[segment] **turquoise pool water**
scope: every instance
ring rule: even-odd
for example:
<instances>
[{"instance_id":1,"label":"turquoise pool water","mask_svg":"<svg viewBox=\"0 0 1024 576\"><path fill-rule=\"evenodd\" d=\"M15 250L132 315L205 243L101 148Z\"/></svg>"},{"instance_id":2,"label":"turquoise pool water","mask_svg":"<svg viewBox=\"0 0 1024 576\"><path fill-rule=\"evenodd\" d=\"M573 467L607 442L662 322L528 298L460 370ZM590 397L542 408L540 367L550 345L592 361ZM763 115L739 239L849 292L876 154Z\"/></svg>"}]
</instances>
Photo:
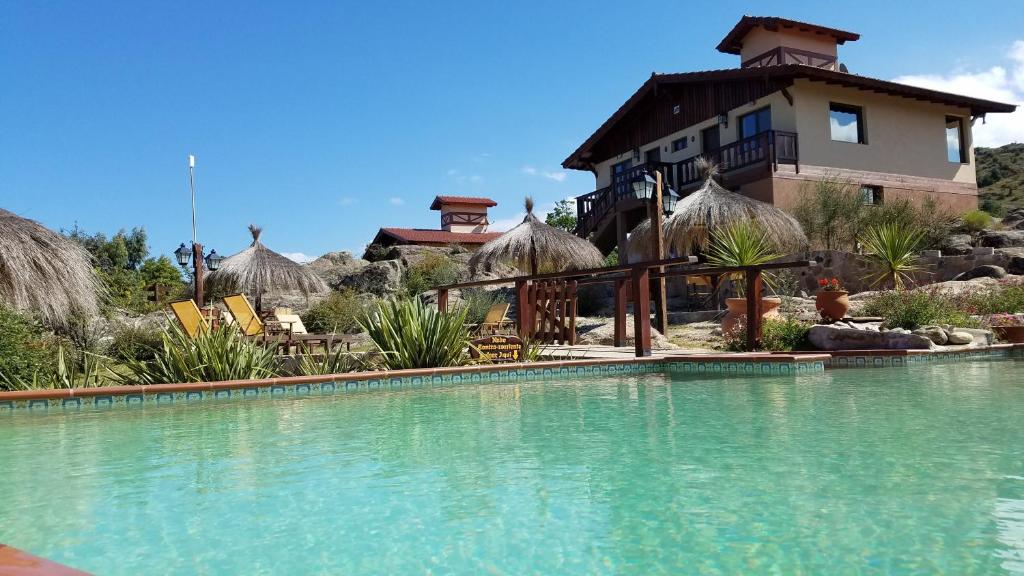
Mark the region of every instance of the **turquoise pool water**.
<instances>
[{"instance_id":1,"label":"turquoise pool water","mask_svg":"<svg viewBox=\"0 0 1024 576\"><path fill-rule=\"evenodd\" d=\"M891 369L841 370L801 377L715 379L650 374L634 378L452 387L420 391L359 393L304 399L245 400L48 415L20 413L0 417L0 541L99 574L374 574L817 573L1024 574L1024 361L1004 360Z\"/></svg>"}]
</instances>

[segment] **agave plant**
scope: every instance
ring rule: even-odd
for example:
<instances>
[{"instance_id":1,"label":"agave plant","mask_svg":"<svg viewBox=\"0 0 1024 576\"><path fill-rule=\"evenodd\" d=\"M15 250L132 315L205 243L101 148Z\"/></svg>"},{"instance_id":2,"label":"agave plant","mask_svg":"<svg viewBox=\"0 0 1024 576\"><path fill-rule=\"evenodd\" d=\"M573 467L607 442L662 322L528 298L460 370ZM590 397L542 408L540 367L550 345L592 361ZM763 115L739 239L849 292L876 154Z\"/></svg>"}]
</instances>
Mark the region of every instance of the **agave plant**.
<instances>
[{"instance_id":1,"label":"agave plant","mask_svg":"<svg viewBox=\"0 0 1024 576\"><path fill-rule=\"evenodd\" d=\"M25 390L63 388L67 389L105 386L114 380L115 374L108 368L107 357L84 351L78 361L73 357L69 358L63 345L59 345L56 352L56 362L51 368L35 371L30 378L0 372L0 390Z\"/></svg>"},{"instance_id":2,"label":"agave plant","mask_svg":"<svg viewBox=\"0 0 1024 576\"><path fill-rule=\"evenodd\" d=\"M233 326L227 326L201 333L195 338L190 338L177 324L173 324L162 334L162 342L151 360L130 360L125 365L128 373L120 379L127 384L144 384L202 382L266 378L277 375L278 371L273 349L262 346L257 342L246 338Z\"/></svg>"},{"instance_id":3,"label":"agave plant","mask_svg":"<svg viewBox=\"0 0 1024 576\"><path fill-rule=\"evenodd\" d=\"M772 261L782 256L773 251L772 244L765 231L752 220L739 220L721 228L713 235L708 254L708 262L714 266L729 267L758 266ZM745 297L745 284L737 281L735 290L738 297ZM762 279L770 288L773 284L773 277L768 274L762 274Z\"/></svg>"},{"instance_id":4,"label":"agave plant","mask_svg":"<svg viewBox=\"0 0 1024 576\"><path fill-rule=\"evenodd\" d=\"M295 371L297 375L309 376L329 375L368 370L372 368L372 360L369 354L356 354L340 350L329 354L303 354L296 367Z\"/></svg>"},{"instance_id":5,"label":"agave plant","mask_svg":"<svg viewBox=\"0 0 1024 576\"><path fill-rule=\"evenodd\" d=\"M894 289L902 291L905 287L905 281L912 280L911 273L920 269L916 251L924 235L923 231L915 228L906 229L892 223L887 223L869 227L860 239L866 255L874 261L879 270L874 276L873 287L879 285L888 280Z\"/></svg>"},{"instance_id":6,"label":"agave plant","mask_svg":"<svg viewBox=\"0 0 1024 576\"><path fill-rule=\"evenodd\" d=\"M468 359L469 333L465 325L466 309L461 308L448 312L441 312L416 298L378 302L376 309L361 320L361 326L368 334L382 355L384 365L389 369L427 368L457 366L466 363Z\"/></svg>"}]
</instances>

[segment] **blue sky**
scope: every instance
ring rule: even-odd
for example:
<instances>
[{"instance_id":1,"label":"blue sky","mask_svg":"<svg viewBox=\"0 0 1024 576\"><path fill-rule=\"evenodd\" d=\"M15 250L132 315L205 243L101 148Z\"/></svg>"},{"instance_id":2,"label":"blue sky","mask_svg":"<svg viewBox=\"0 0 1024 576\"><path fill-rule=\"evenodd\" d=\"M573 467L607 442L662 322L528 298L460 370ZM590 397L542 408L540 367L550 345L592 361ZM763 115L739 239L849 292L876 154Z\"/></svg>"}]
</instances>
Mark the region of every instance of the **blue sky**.
<instances>
[{"instance_id":1,"label":"blue sky","mask_svg":"<svg viewBox=\"0 0 1024 576\"><path fill-rule=\"evenodd\" d=\"M332 250L361 250L380 226L438 227L439 217L427 207L436 194L485 195L499 201L491 216L504 225L520 216L523 195L533 195L540 206L593 190L591 174L562 171L558 165L654 71L665 72L734 67L738 58L716 52L713 47L743 13L762 15L764 3L620 2L210 2L42 2L6 2L0 14L0 114L0 206L56 229L74 226L111 233L122 227L145 226L154 253L168 253L191 236L186 155L196 154L200 242L228 255L246 246L248 222L263 225L265 242L277 251L315 256ZM1024 102L1024 2L902 2L865 0L838 12L819 2L774 2L770 13L861 32L862 40L841 47L840 58L856 73ZM1024 140L1021 112L989 122L979 137L989 145Z\"/></svg>"}]
</instances>

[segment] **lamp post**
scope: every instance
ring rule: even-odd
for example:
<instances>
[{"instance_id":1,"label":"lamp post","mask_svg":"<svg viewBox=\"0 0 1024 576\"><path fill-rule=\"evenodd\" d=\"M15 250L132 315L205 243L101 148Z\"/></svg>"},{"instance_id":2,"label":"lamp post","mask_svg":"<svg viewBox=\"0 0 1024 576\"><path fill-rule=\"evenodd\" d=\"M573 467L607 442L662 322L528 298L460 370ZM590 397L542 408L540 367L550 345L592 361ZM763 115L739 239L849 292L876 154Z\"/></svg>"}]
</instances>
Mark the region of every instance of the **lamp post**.
<instances>
[{"instance_id":1,"label":"lamp post","mask_svg":"<svg viewBox=\"0 0 1024 576\"><path fill-rule=\"evenodd\" d=\"M179 266L186 269L191 259L193 267L194 294L193 299L198 307L202 308L204 301L204 284L203 280L204 266L211 271L216 271L219 267L223 257L217 254L215 250L204 256L203 251L203 246L197 242L196 233L196 207L194 177L195 157L191 153L188 157L189 175L189 182L192 199L192 227L193 237L190 250L183 242L174 253Z\"/></svg>"},{"instance_id":2,"label":"lamp post","mask_svg":"<svg viewBox=\"0 0 1024 576\"><path fill-rule=\"evenodd\" d=\"M663 218L674 211L679 196L669 187L666 192L662 174L660 170L655 170L653 178L646 170L641 177L637 177L632 183L633 193L637 199L648 202L648 213L652 227L651 259L656 261L664 258ZM654 278L655 322L656 329L664 335L667 331L667 303L666 286L664 277ZM664 267L658 267L657 271L658 275L664 272Z\"/></svg>"}]
</instances>

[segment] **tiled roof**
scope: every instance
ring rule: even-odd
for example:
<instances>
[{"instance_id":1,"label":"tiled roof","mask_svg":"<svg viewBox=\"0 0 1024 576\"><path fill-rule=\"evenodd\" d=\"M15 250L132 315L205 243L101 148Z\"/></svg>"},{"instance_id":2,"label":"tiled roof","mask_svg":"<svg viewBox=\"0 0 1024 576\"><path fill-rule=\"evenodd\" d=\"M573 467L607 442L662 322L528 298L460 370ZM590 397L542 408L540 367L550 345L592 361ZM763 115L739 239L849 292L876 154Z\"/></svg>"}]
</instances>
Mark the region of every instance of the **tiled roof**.
<instances>
[{"instance_id":1,"label":"tiled roof","mask_svg":"<svg viewBox=\"0 0 1024 576\"><path fill-rule=\"evenodd\" d=\"M855 41L861 38L859 34L838 29L779 17L757 17L744 15L740 20L718 45L717 50L721 52L738 55L741 51L743 38L754 28L759 26L769 30L775 30L780 28L791 29L832 37L837 43L842 44L848 41Z\"/></svg>"},{"instance_id":2,"label":"tiled roof","mask_svg":"<svg viewBox=\"0 0 1024 576\"><path fill-rule=\"evenodd\" d=\"M487 198L479 197L449 196L437 195L430 207L431 210L440 210L443 204L466 204L481 205L489 207L498 205L494 200Z\"/></svg>"},{"instance_id":3,"label":"tiled roof","mask_svg":"<svg viewBox=\"0 0 1024 576\"><path fill-rule=\"evenodd\" d=\"M388 235L400 241L414 243L469 244L482 244L501 236L501 232L466 233L450 232L441 230L398 228L381 228L378 235Z\"/></svg>"}]
</instances>

